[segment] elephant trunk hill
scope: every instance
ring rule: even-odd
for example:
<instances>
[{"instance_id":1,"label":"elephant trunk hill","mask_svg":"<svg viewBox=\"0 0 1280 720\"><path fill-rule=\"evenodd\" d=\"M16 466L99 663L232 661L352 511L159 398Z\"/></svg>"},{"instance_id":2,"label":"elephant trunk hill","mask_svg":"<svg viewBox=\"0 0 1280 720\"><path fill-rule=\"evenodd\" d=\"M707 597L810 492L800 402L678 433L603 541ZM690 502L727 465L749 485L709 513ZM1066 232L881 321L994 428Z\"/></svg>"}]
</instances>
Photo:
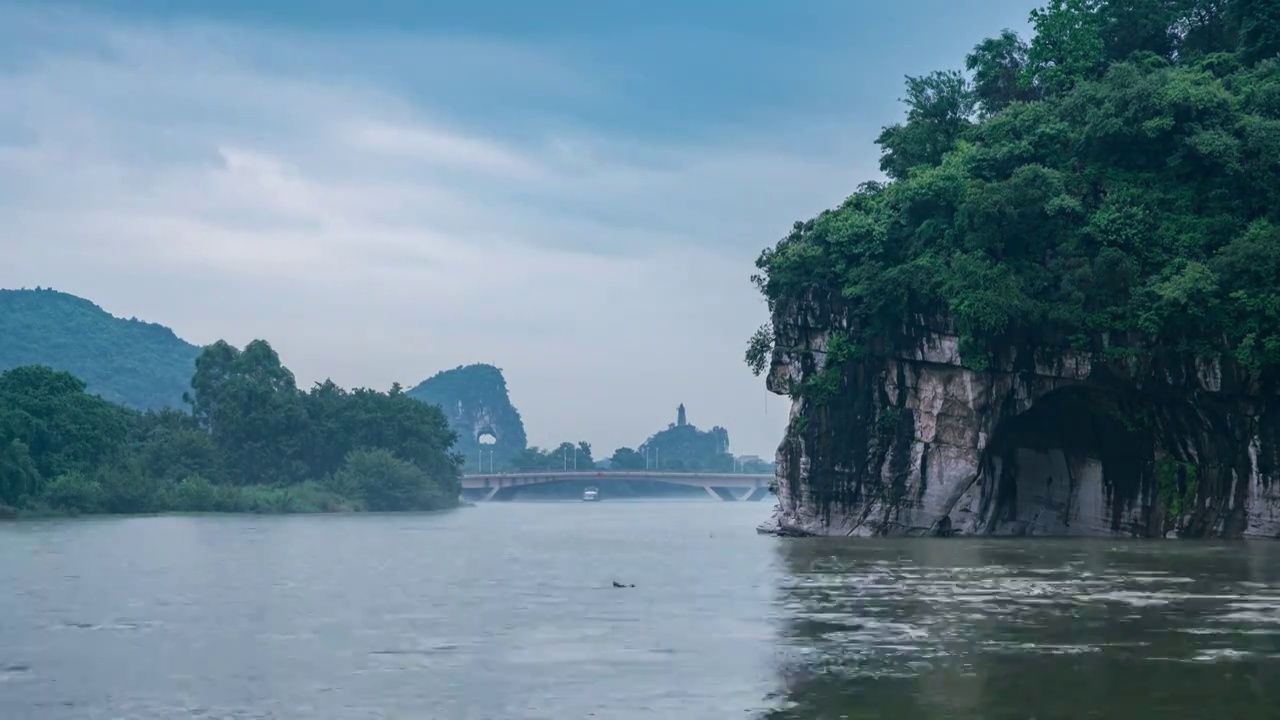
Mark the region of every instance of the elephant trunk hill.
<instances>
[{"instance_id":1,"label":"elephant trunk hill","mask_svg":"<svg viewBox=\"0 0 1280 720\"><path fill-rule=\"evenodd\" d=\"M968 73L940 72L907 80L907 118L878 137L887 182L865 183L839 207L802 223L758 260L757 284L769 302L772 320L751 339L746 360L774 392L792 397L791 421L778 452L778 512L765 529L786 534L911 535L1056 535L1231 538L1280 536L1280 64L1280 3L1257 0L1129 1L1056 0L1031 14L1035 35L1028 43L1009 31L979 43L965 60Z\"/></svg>"}]
</instances>

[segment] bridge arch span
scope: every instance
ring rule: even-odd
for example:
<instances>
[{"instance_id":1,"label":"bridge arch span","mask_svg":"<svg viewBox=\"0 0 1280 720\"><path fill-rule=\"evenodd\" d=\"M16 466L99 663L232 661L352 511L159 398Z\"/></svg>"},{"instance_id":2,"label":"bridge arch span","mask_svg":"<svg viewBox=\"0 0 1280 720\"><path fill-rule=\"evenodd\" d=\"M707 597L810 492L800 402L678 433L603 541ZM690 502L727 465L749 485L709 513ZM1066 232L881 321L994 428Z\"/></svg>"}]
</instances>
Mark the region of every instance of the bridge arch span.
<instances>
[{"instance_id":1,"label":"bridge arch span","mask_svg":"<svg viewBox=\"0 0 1280 720\"><path fill-rule=\"evenodd\" d=\"M587 482L604 486L611 482L624 481L651 481L703 488L710 497L719 500L760 500L768 495L768 489L775 477L770 474L725 473L684 473L649 471L615 471L597 470L579 471L567 470L506 473L471 474L462 477L462 488L465 494L480 500L498 499L504 490L534 485L564 482Z\"/></svg>"}]
</instances>

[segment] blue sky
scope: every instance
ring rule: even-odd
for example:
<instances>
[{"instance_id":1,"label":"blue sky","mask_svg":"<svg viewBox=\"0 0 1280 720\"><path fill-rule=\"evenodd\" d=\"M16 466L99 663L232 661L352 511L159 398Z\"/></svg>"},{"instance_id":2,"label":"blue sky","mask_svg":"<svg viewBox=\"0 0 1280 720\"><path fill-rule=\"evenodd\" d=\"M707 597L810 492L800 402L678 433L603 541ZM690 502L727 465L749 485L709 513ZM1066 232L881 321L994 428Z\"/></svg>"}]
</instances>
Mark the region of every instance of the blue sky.
<instances>
[{"instance_id":1,"label":"blue sky","mask_svg":"<svg viewBox=\"0 0 1280 720\"><path fill-rule=\"evenodd\" d=\"M875 134L899 118L902 76L960 66L973 44L1007 26L1024 32L1032 0L791 0L787 2L640 0L452 0L95 0L77 3L0 0L0 244L0 287L51 286L91 298L115 314L163 322L193 342L270 340L303 384L329 377L344 385L412 384L443 368L484 360L501 366L535 444L587 438L603 455L663 427L683 401L696 425L725 424L736 452L772 455L785 423L787 401L768 395L741 362L745 340L766 315L748 280L755 256L798 220L839 202L858 182L877 176Z\"/></svg>"}]
</instances>

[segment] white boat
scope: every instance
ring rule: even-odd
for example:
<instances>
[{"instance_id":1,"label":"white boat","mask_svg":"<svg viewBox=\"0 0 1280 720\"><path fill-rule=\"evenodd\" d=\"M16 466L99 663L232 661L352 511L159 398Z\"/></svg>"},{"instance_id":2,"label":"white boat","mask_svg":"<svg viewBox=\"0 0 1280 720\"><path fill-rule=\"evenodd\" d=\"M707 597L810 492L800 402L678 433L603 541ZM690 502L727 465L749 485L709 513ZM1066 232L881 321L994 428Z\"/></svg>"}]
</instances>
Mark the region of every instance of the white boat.
<instances>
[{"instance_id":1,"label":"white boat","mask_svg":"<svg viewBox=\"0 0 1280 720\"><path fill-rule=\"evenodd\" d=\"M590 487L585 490L583 494L582 501L598 501L598 491L595 487Z\"/></svg>"}]
</instances>

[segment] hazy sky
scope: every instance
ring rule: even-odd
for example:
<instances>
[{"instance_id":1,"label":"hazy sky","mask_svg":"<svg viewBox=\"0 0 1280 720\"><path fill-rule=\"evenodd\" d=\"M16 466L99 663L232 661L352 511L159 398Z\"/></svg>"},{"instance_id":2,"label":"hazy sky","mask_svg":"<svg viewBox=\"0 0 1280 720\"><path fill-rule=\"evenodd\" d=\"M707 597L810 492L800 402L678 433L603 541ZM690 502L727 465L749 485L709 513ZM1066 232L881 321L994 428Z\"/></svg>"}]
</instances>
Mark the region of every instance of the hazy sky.
<instances>
[{"instance_id":1,"label":"hazy sky","mask_svg":"<svg viewBox=\"0 0 1280 720\"><path fill-rule=\"evenodd\" d=\"M1008 26L1022 31L1035 0L264 0L0 0L0 287L48 286L90 298L114 314L160 322L195 343L268 339L304 386L328 376L345 386L411 385L446 367L488 361L502 368L532 444L587 439L602 457L665 426L683 401L694 424L727 426L734 451L772 456L785 425L788 401L768 394L742 362L746 339L767 317L749 279L755 257L799 220L837 203L860 181L878 176L874 138L881 126L899 120L902 75L959 67L975 42Z\"/></svg>"}]
</instances>

